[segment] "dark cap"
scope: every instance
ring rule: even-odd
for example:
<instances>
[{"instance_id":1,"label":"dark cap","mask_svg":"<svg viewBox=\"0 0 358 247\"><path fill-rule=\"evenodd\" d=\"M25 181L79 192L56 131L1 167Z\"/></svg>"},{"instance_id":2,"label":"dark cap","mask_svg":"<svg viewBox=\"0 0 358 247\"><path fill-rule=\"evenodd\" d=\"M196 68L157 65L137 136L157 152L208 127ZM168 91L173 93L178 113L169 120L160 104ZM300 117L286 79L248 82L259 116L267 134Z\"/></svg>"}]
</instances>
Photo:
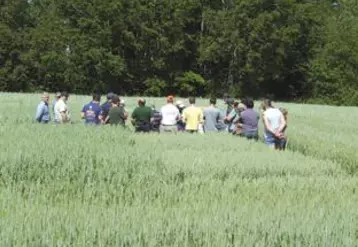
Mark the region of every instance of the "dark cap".
<instances>
[{"instance_id":1,"label":"dark cap","mask_svg":"<svg viewBox=\"0 0 358 247\"><path fill-rule=\"evenodd\" d=\"M232 105L233 103L234 105L235 100L232 98L228 98L225 103L228 104Z\"/></svg>"},{"instance_id":2,"label":"dark cap","mask_svg":"<svg viewBox=\"0 0 358 247\"><path fill-rule=\"evenodd\" d=\"M69 97L69 93L65 91L61 93L61 97L65 97L68 98Z\"/></svg>"},{"instance_id":3,"label":"dark cap","mask_svg":"<svg viewBox=\"0 0 358 247\"><path fill-rule=\"evenodd\" d=\"M107 95L107 99L109 100L112 99L115 94L113 92L109 92Z\"/></svg>"},{"instance_id":4,"label":"dark cap","mask_svg":"<svg viewBox=\"0 0 358 247\"><path fill-rule=\"evenodd\" d=\"M116 104L120 103L120 99L118 95L114 94L113 94L112 98L111 98L113 103Z\"/></svg>"}]
</instances>

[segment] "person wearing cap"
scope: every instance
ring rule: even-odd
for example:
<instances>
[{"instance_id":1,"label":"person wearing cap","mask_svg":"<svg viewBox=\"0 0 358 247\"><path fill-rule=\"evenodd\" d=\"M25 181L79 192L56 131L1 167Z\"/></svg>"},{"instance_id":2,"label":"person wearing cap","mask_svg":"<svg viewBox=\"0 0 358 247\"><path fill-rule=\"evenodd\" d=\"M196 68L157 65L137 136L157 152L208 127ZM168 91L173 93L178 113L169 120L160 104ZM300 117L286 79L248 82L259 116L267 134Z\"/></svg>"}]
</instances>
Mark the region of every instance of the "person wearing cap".
<instances>
[{"instance_id":1,"label":"person wearing cap","mask_svg":"<svg viewBox=\"0 0 358 247\"><path fill-rule=\"evenodd\" d=\"M107 95L107 102L105 102L105 103L101 105L101 110L99 118L103 124L107 124L106 121L105 121L108 115L108 113L112 105L111 102L112 102L112 98L114 95L114 93L110 92Z\"/></svg>"},{"instance_id":2,"label":"person wearing cap","mask_svg":"<svg viewBox=\"0 0 358 247\"><path fill-rule=\"evenodd\" d=\"M55 115L55 122L58 124L63 124L72 122L70 120L69 108L68 110L67 102L69 98L69 94L66 92L62 92L61 94L61 98L56 102L54 111Z\"/></svg>"},{"instance_id":3,"label":"person wearing cap","mask_svg":"<svg viewBox=\"0 0 358 247\"><path fill-rule=\"evenodd\" d=\"M57 102L61 97L61 92L56 92L54 101L52 102L52 106L53 118L55 118L55 112L54 114L55 110L55 105Z\"/></svg>"},{"instance_id":4,"label":"person wearing cap","mask_svg":"<svg viewBox=\"0 0 358 247\"><path fill-rule=\"evenodd\" d=\"M204 130L206 133L209 132L218 132L218 126L220 119L220 111L216 106L216 102L217 102L216 98L211 98L210 101L210 106L204 109Z\"/></svg>"},{"instance_id":5,"label":"person wearing cap","mask_svg":"<svg viewBox=\"0 0 358 247\"><path fill-rule=\"evenodd\" d=\"M151 108L146 106L146 102L145 99L140 98L138 101L138 107L135 108L133 112L131 117L132 119L132 124L134 125L136 133L137 132L149 132L151 128L152 109Z\"/></svg>"},{"instance_id":6,"label":"person wearing cap","mask_svg":"<svg viewBox=\"0 0 358 247\"><path fill-rule=\"evenodd\" d=\"M185 107L184 103L180 100L176 101L176 106L178 109L181 117L183 114L183 110L184 112ZM178 120L177 124L177 128L179 132L181 132L185 131L185 123L183 122L182 117Z\"/></svg>"},{"instance_id":7,"label":"person wearing cap","mask_svg":"<svg viewBox=\"0 0 358 247\"><path fill-rule=\"evenodd\" d=\"M235 101L233 105L233 109L225 119L226 122L229 123L228 126L228 132L230 133L237 134L237 125L239 121L241 112L243 112L246 108L246 106L244 104L237 101Z\"/></svg>"},{"instance_id":8,"label":"person wearing cap","mask_svg":"<svg viewBox=\"0 0 358 247\"><path fill-rule=\"evenodd\" d=\"M120 126L125 127L125 122L128 116L124 109L123 105L121 105L121 101L117 95L113 95L111 105L112 105L108 113L108 115L106 121L107 122L111 125Z\"/></svg>"},{"instance_id":9,"label":"person wearing cap","mask_svg":"<svg viewBox=\"0 0 358 247\"><path fill-rule=\"evenodd\" d=\"M195 98L196 97L190 97L189 100L190 106L186 108L183 112L183 121L185 122L186 126L185 128L188 133L197 133L199 130L200 126L203 122L203 113L201 109L201 108L195 106L196 101Z\"/></svg>"},{"instance_id":10,"label":"person wearing cap","mask_svg":"<svg viewBox=\"0 0 358 247\"><path fill-rule=\"evenodd\" d=\"M36 121L40 123L47 124L50 120L50 116L49 103L50 97L48 93L46 92L44 92L41 97L41 101L37 107L36 115L35 117Z\"/></svg>"},{"instance_id":11,"label":"person wearing cap","mask_svg":"<svg viewBox=\"0 0 358 247\"><path fill-rule=\"evenodd\" d=\"M97 125L101 123L99 116L101 112L100 99L101 101L101 95L97 93L95 93L94 95L93 93L92 101L85 105L82 110L81 114L81 118L84 119L86 124L93 125Z\"/></svg>"},{"instance_id":12,"label":"person wearing cap","mask_svg":"<svg viewBox=\"0 0 358 247\"><path fill-rule=\"evenodd\" d=\"M161 122L160 131L162 133L177 133L177 123L180 118L180 113L178 109L174 104L174 97L172 96L168 96L166 100L167 104L161 108L161 114L162 118Z\"/></svg>"}]
</instances>

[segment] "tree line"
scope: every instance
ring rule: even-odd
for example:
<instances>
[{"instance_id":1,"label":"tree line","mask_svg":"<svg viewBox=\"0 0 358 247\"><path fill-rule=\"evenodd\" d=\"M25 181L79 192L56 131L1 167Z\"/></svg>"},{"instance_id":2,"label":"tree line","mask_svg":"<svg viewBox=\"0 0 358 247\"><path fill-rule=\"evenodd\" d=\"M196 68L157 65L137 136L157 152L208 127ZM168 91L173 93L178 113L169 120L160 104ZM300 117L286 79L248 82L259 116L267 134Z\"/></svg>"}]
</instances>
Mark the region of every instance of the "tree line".
<instances>
[{"instance_id":1,"label":"tree line","mask_svg":"<svg viewBox=\"0 0 358 247\"><path fill-rule=\"evenodd\" d=\"M95 90L102 92L114 91L120 94L162 96L170 93L183 96L194 95L206 96L211 95L219 96L226 92L238 97L245 95L257 98L270 96L275 99L303 101L344 105L358 105L358 7L355 0L347 0L339 4L334 4L329 0L152 0L68 0L64 1L46 0L0 0L0 91L32 92L42 90L50 91L65 90L75 93L88 93Z\"/></svg>"}]
</instances>

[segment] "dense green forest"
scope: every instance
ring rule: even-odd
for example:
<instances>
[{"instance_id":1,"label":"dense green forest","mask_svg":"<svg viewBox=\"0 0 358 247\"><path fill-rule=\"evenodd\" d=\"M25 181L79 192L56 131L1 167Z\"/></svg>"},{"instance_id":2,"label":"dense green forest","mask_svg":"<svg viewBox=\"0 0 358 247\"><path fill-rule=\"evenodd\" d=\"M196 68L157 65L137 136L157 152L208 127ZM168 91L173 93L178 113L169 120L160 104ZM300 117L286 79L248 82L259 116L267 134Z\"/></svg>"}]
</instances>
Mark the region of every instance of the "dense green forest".
<instances>
[{"instance_id":1,"label":"dense green forest","mask_svg":"<svg viewBox=\"0 0 358 247\"><path fill-rule=\"evenodd\" d=\"M347 0L334 3L329 0L140 0L0 0L0 91L30 92L42 90L54 91L67 90L73 93L88 93L94 90L105 92L110 90L122 94L152 95L157 96L173 93L177 95L221 95L226 91L238 97L245 95L256 97L270 96L282 100L300 100L336 104L358 105L358 5L356 0Z\"/></svg>"}]
</instances>

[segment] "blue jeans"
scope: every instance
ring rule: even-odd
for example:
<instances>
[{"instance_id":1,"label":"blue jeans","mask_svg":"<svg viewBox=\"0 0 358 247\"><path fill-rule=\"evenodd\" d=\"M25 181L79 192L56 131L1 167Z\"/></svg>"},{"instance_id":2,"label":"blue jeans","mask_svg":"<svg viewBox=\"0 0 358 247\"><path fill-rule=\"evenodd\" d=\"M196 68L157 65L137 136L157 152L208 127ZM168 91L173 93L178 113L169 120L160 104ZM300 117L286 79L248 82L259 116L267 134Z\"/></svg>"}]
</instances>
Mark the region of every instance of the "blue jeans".
<instances>
[{"instance_id":1,"label":"blue jeans","mask_svg":"<svg viewBox=\"0 0 358 247\"><path fill-rule=\"evenodd\" d=\"M257 142L258 138L258 131L245 131L239 136L244 137L245 137L250 140L256 140Z\"/></svg>"},{"instance_id":2,"label":"blue jeans","mask_svg":"<svg viewBox=\"0 0 358 247\"><path fill-rule=\"evenodd\" d=\"M274 146L276 148L282 148L284 145L284 139L280 139L276 137L271 133L265 132L264 138L265 136L265 141L266 145L270 146L270 147Z\"/></svg>"}]
</instances>

